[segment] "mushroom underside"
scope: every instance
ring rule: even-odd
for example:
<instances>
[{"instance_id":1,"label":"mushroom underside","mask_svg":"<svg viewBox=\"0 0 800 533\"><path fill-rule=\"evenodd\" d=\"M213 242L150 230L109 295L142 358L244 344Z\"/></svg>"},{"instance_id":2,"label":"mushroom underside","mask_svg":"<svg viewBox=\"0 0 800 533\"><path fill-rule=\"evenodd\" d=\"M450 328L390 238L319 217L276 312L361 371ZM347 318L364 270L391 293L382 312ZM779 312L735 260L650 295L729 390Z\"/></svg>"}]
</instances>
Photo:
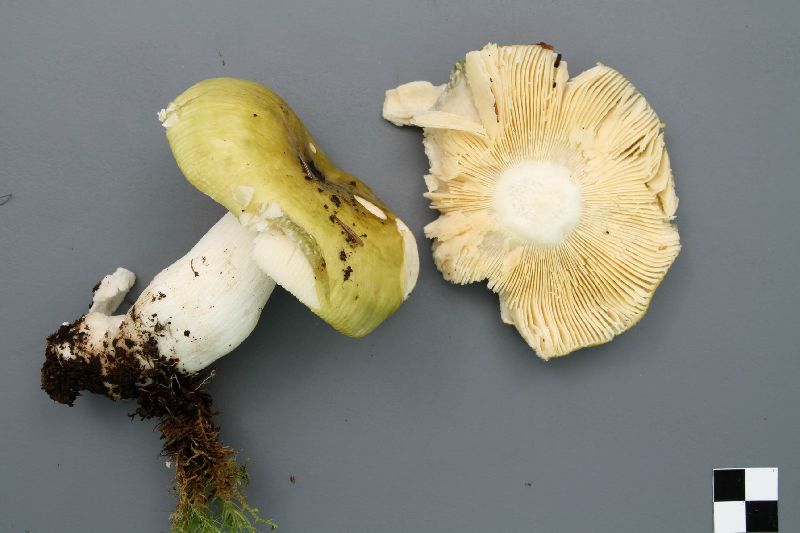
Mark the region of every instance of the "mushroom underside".
<instances>
[{"instance_id":1,"label":"mushroom underside","mask_svg":"<svg viewBox=\"0 0 800 533\"><path fill-rule=\"evenodd\" d=\"M387 91L383 115L395 124L422 126L430 170L425 179L432 207L440 211L440 217L425 228L426 236L433 239L433 260L446 279L458 284L487 280L489 287L499 295L502 321L514 325L529 345L544 359L565 355L580 348L606 342L643 318L655 290L680 250L678 232L672 221L678 203L660 120L633 85L613 69L599 65L570 80L566 63L549 45L515 46L488 45L455 66L448 84L436 87L426 82L415 82Z\"/></svg>"}]
</instances>

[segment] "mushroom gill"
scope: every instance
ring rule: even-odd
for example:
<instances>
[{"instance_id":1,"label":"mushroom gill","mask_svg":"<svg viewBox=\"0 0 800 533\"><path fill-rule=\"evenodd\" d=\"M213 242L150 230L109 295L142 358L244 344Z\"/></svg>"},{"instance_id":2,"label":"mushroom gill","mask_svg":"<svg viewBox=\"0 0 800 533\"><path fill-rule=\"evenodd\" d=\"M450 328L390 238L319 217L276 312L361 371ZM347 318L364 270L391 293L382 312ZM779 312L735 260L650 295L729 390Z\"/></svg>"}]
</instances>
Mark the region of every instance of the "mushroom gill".
<instances>
[{"instance_id":1,"label":"mushroom gill","mask_svg":"<svg viewBox=\"0 0 800 533\"><path fill-rule=\"evenodd\" d=\"M566 62L549 45L501 46L490 44L456 64L448 84L436 87L426 82L415 82L387 91L383 117L397 124L424 127L424 146L430 162L426 196L442 215L424 229L433 242L434 262L447 280L460 284L488 280L488 287L499 294L502 321L513 325L541 358L547 359L608 341L635 324L645 313L654 292L680 250L679 235L673 220L678 203L660 119L635 87L615 70L600 64L569 80Z\"/></svg>"}]
</instances>

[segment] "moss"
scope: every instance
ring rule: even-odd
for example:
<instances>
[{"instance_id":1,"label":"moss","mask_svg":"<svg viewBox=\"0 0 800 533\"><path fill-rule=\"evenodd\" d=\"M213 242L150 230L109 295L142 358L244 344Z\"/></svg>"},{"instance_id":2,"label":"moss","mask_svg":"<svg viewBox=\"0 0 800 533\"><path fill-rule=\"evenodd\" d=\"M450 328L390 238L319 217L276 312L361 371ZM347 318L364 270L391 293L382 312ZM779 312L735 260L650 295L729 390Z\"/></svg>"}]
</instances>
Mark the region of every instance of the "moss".
<instances>
[{"instance_id":1,"label":"moss","mask_svg":"<svg viewBox=\"0 0 800 533\"><path fill-rule=\"evenodd\" d=\"M215 533L219 532L254 533L259 531L259 526L273 530L277 529L277 525L271 520L263 518L259 515L258 509L251 507L241 498L225 499L216 497L205 505L188 504L183 506L180 505L172 517L172 532L177 533ZM249 483L245 467L232 462L229 465L238 486L242 487Z\"/></svg>"},{"instance_id":2,"label":"moss","mask_svg":"<svg viewBox=\"0 0 800 533\"><path fill-rule=\"evenodd\" d=\"M256 509L247 504L242 490L249 480L245 468L237 463L235 450L219 441L220 431L213 421L212 398L206 388L215 371L209 369L191 376L181 372L176 360L161 357L155 337L148 336L144 339L114 338L105 356L87 355L85 325L80 321L63 327L49 337L42 372L42 387L53 400L71 406L82 391L97 393L113 399L131 398L138 402L137 409L129 416L158 420L157 427L163 440L162 453L176 465L175 484L178 502L172 517L172 527L174 532L256 532L258 526L277 527L272 521L261 517ZM58 356L65 345L75 357L66 360Z\"/></svg>"}]
</instances>

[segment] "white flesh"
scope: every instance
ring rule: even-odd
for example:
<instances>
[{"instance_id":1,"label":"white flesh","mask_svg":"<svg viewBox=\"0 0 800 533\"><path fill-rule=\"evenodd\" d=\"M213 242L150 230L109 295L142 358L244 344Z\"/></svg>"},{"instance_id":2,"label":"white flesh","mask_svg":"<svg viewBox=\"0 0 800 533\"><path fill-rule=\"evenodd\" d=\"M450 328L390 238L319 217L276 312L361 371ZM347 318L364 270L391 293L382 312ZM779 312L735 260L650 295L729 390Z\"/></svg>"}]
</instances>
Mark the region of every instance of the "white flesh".
<instances>
[{"instance_id":1,"label":"white flesh","mask_svg":"<svg viewBox=\"0 0 800 533\"><path fill-rule=\"evenodd\" d=\"M581 216L581 198L579 185L571 178L569 169L562 165L545 161L526 161L504 170L497 178L492 202L493 212L499 223L522 240L542 246L556 246L561 244L579 221Z\"/></svg>"}]
</instances>

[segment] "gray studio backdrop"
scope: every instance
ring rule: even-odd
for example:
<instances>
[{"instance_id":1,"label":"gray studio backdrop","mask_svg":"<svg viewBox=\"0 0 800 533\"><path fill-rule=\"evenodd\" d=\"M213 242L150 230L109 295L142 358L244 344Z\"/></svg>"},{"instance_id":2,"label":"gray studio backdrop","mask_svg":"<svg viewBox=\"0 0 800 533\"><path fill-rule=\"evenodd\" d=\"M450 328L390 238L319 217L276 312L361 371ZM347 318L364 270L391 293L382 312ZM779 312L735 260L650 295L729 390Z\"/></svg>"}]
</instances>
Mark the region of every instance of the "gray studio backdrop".
<instances>
[{"instance_id":1,"label":"gray studio backdrop","mask_svg":"<svg viewBox=\"0 0 800 533\"><path fill-rule=\"evenodd\" d=\"M222 213L222 208L185 183L174 162L155 112L186 87L205 77L234 76L263 81L285 97L334 160L372 186L413 229L421 246L421 275L413 297L372 335L357 341L339 335L286 293L276 290L253 336L220 363L212 387L225 439L250 459L250 499L287 532L703 532L711 530L711 469L720 466L779 466L782 532L800 531L800 464L797 410L800 367L797 143L800 139L800 5L796 0L763 2L420 1L214 2L41 1L1 0L0 5L0 195L14 194L0 214L0 532L154 532L166 530L173 499L154 423L129 421L132 405L84 395L72 409L54 403L38 388L44 336L85 311L94 282L119 265L133 269L144 282L188 249ZM677 215L684 249L657 293L650 312L637 327L610 343L544 364L499 317L497 297L481 285L450 286L435 269L421 228L436 217L422 197L426 167L419 130L394 128L379 116L384 90L414 79L444 82L453 63L490 40L505 43L546 41L556 44L574 75L600 61L617 68L637 85L664 120L681 204Z\"/></svg>"}]
</instances>

